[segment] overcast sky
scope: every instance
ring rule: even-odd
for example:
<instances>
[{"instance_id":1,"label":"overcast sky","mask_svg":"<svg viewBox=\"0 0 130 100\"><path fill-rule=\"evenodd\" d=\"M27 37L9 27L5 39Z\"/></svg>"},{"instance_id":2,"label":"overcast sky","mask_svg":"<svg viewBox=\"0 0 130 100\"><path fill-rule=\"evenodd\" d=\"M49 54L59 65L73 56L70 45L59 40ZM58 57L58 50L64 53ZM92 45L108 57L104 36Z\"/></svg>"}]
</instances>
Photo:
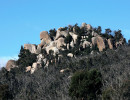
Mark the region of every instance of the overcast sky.
<instances>
[{"instance_id":1,"label":"overcast sky","mask_svg":"<svg viewBox=\"0 0 130 100\"><path fill-rule=\"evenodd\" d=\"M3 66L8 59L13 59L17 58L21 45L24 45L25 43L38 44L40 43L40 40L39 35L41 31L45 30L47 31L53 28L57 28L66 26L70 24L73 25L77 22L80 26L82 22L87 22L85 23L90 24L95 27L100 26L104 29L107 28L111 28L112 30L116 30L121 29L124 36L127 40L130 39L130 0L0 0L0 66Z\"/></svg>"}]
</instances>

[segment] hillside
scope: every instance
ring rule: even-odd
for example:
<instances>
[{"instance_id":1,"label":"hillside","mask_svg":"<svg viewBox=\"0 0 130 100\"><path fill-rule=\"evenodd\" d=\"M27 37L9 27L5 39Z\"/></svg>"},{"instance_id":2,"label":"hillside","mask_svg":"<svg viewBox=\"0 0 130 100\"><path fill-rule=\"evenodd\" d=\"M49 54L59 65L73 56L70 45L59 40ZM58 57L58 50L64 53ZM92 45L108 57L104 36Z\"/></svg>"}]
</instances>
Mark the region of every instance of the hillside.
<instances>
[{"instance_id":1,"label":"hillside","mask_svg":"<svg viewBox=\"0 0 130 100\"><path fill-rule=\"evenodd\" d=\"M130 100L130 46L126 42L120 30L114 31L114 35L110 34L113 32L109 29L106 29L104 34L100 26L97 28L93 28L90 24L83 23L80 27L76 24L73 26L69 25L68 27L60 28L57 30L52 28L49 32L45 31L41 32L40 35L41 42L39 45L31 44L24 44L24 48L22 45L19 55L19 59L17 61L9 60L5 68L0 69L0 99L3 100L72 100L115 100ZM79 72L84 73L85 70L90 71L94 69L101 73L101 87L99 88L100 92L94 91L94 85L87 91L94 93L94 95L82 95L82 97L76 98L75 93L73 98L70 91L72 81L74 76ZM91 80L86 82L91 84L93 80ZM87 94L87 93L84 87L83 92ZM92 76L96 79L97 77ZM94 73L91 75L95 75ZM80 90L75 90L78 91Z\"/></svg>"}]
</instances>

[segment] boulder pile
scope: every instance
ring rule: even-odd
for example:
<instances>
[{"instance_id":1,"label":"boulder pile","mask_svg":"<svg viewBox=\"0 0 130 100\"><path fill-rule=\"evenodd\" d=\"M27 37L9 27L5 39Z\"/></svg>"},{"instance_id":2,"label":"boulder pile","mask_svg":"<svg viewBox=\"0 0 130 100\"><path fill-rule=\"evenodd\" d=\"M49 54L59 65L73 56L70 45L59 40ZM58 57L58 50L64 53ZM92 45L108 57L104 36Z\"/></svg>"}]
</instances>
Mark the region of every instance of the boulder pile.
<instances>
[{"instance_id":1,"label":"boulder pile","mask_svg":"<svg viewBox=\"0 0 130 100\"><path fill-rule=\"evenodd\" d=\"M108 44L109 49L113 49L115 44L115 48L116 47L123 44L123 38L120 39L120 41L117 41L113 42L113 38L107 38L107 39L97 32L98 29L94 29L90 24L82 23L81 27L76 26L69 26L68 29L60 27L56 32L57 33L53 36L50 36L50 35L51 34L46 31L44 31L40 32L40 37L41 43L37 45L33 44L24 44L24 49L28 50L32 53L37 54L37 58L36 62L33 63L32 66L27 66L26 68L26 72L30 71L32 75L38 67L42 67L42 64L43 62L46 68L49 64L49 62L41 51L44 50L45 50L48 55L52 50L54 56L58 55L58 57L64 56L60 54L59 55L60 51L64 51L65 49L64 47L69 50L70 48L74 48L77 43L77 41L80 41L79 47L82 47L84 49L88 47L92 48L93 46L97 46L97 47L100 53L101 52L105 49L106 49L106 42L104 41L107 41L107 46ZM11 70L9 69L16 67L16 65L15 61L11 60L9 60L6 66L6 68L9 72ZM71 52L70 52L66 55L69 57L74 57L75 55ZM69 35L72 39L69 44L68 41L66 38L68 38ZM52 38L53 37L53 40Z\"/></svg>"}]
</instances>

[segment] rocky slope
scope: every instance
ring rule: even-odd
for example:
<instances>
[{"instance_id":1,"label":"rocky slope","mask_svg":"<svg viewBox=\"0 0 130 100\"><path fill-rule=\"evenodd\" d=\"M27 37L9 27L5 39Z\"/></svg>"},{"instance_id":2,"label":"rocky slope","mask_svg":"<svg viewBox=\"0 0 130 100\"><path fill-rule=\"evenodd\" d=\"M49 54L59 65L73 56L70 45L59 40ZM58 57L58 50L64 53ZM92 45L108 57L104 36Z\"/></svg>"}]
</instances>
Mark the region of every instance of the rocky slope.
<instances>
[{"instance_id":1,"label":"rocky slope","mask_svg":"<svg viewBox=\"0 0 130 100\"><path fill-rule=\"evenodd\" d=\"M114 47L116 48L120 45L125 44L125 40L120 32L121 31L116 31L115 34L120 35L118 40L116 40L116 37L115 37L110 34L111 32L111 30L110 29L106 29L106 31L103 35L101 32L101 28L100 27L96 28L94 28L90 25L85 23L81 23L83 24L79 27L77 24L73 26L68 25L70 26L64 28L60 28L56 31L55 29L50 31L49 35L47 31L44 31L40 32L40 38L41 42L39 45L31 44L24 44L24 49L28 50L32 53L37 54L37 57L36 62L35 62L30 66L26 66L26 72L31 71L31 75L38 67L42 67L42 63L43 61L46 67L49 65L49 62L42 51L45 50L48 55L50 51L52 51L54 56L58 55L59 58L58 59L64 55L62 54L60 53L68 50L68 54L66 54L67 56L72 57L76 56L75 52L72 52L77 50L74 48L77 47L81 52L81 49L91 49L91 54L94 50L92 49L95 48L97 46L99 52L101 52L109 48L110 49L114 49ZM6 68L8 71L15 66L13 62L15 62L12 60L10 61L9 61L6 67ZM16 67L18 67L17 64ZM75 50L71 50L74 49L75 49ZM79 46L76 46L77 45Z\"/></svg>"},{"instance_id":2,"label":"rocky slope","mask_svg":"<svg viewBox=\"0 0 130 100\"><path fill-rule=\"evenodd\" d=\"M19 58L17 61L9 60L5 68L0 69L0 99L7 100L69 100L73 99L69 96L69 89L71 81L71 78L75 72L84 70L89 69L96 69L100 71L102 75L102 86L101 90L102 90L101 94L97 96L96 100L129 100L130 96L130 84L129 78L130 76L130 48L123 37L120 30L113 32L116 34L111 36L111 30L106 28L105 33L102 33L100 25L97 29L88 24L84 23L79 27L77 24L73 26L69 25L68 27L60 28L56 31L55 29L51 29L49 32L45 31L41 32L40 35L41 42L39 45L31 44L24 44L24 48L22 46L19 54Z\"/></svg>"}]
</instances>

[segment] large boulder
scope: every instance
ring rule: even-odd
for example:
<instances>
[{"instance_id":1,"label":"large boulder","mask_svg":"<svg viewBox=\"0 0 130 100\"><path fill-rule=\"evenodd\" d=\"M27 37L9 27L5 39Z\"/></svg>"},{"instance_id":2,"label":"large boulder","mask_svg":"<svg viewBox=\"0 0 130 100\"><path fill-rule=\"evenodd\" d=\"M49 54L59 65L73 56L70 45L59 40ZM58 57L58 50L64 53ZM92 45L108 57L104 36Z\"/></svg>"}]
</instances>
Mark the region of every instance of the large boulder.
<instances>
[{"instance_id":1,"label":"large boulder","mask_svg":"<svg viewBox=\"0 0 130 100\"><path fill-rule=\"evenodd\" d=\"M91 30L92 30L92 26L89 24L88 23L86 27L88 31Z\"/></svg>"},{"instance_id":2,"label":"large boulder","mask_svg":"<svg viewBox=\"0 0 130 100\"><path fill-rule=\"evenodd\" d=\"M55 55L59 53L58 47L57 49L56 44L54 41L52 41L49 46L48 45L45 49L48 54L49 54L50 49L51 50L54 52L54 56Z\"/></svg>"},{"instance_id":3,"label":"large boulder","mask_svg":"<svg viewBox=\"0 0 130 100\"><path fill-rule=\"evenodd\" d=\"M16 66L16 61L14 60L9 60L6 65L7 72L8 71L12 70L11 69L11 68L15 68Z\"/></svg>"},{"instance_id":4,"label":"large boulder","mask_svg":"<svg viewBox=\"0 0 130 100\"><path fill-rule=\"evenodd\" d=\"M88 31L91 30L92 30L92 26L90 24L82 23L81 28L83 28Z\"/></svg>"},{"instance_id":5,"label":"large boulder","mask_svg":"<svg viewBox=\"0 0 130 100\"><path fill-rule=\"evenodd\" d=\"M44 31L40 32L40 40L44 41L46 43L44 44L49 44L51 41L51 39L47 31Z\"/></svg>"},{"instance_id":6,"label":"large boulder","mask_svg":"<svg viewBox=\"0 0 130 100\"><path fill-rule=\"evenodd\" d=\"M86 23L82 23L81 27L86 27L87 24Z\"/></svg>"},{"instance_id":7,"label":"large boulder","mask_svg":"<svg viewBox=\"0 0 130 100\"><path fill-rule=\"evenodd\" d=\"M92 37L91 40L93 45L96 45L97 43L97 37Z\"/></svg>"},{"instance_id":8,"label":"large boulder","mask_svg":"<svg viewBox=\"0 0 130 100\"><path fill-rule=\"evenodd\" d=\"M91 43L87 41L84 41L82 46L84 47L82 48L85 48L89 46L90 46Z\"/></svg>"},{"instance_id":9,"label":"large boulder","mask_svg":"<svg viewBox=\"0 0 130 100\"><path fill-rule=\"evenodd\" d=\"M65 38L61 37L57 40L55 40L56 46L58 49L64 49L61 47L65 45L64 39Z\"/></svg>"},{"instance_id":10,"label":"large boulder","mask_svg":"<svg viewBox=\"0 0 130 100\"><path fill-rule=\"evenodd\" d=\"M31 73L32 75L38 68L42 67L41 64L39 64L36 62L32 64Z\"/></svg>"},{"instance_id":11,"label":"large boulder","mask_svg":"<svg viewBox=\"0 0 130 100\"><path fill-rule=\"evenodd\" d=\"M38 64L42 64L42 59L44 58L42 54L39 54L37 57L37 62Z\"/></svg>"},{"instance_id":12,"label":"large boulder","mask_svg":"<svg viewBox=\"0 0 130 100\"><path fill-rule=\"evenodd\" d=\"M75 56L71 53L68 53L67 55L68 57L72 57Z\"/></svg>"},{"instance_id":13,"label":"large boulder","mask_svg":"<svg viewBox=\"0 0 130 100\"><path fill-rule=\"evenodd\" d=\"M35 70L37 70L38 65L35 61L35 63L33 63L31 70L31 74L33 74Z\"/></svg>"},{"instance_id":14,"label":"large boulder","mask_svg":"<svg viewBox=\"0 0 130 100\"><path fill-rule=\"evenodd\" d=\"M42 47L46 44L43 39L41 39L41 44L40 42L39 46Z\"/></svg>"},{"instance_id":15,"label":"large boulder","mask_svg":"<svg viewBox=\"0 0 130 100\"><path fill-rule=\"evenodd\" d=\"M26 67L26 72L32 71L31 70L31 66L27 66L29 67Z\"/></svg>"},{"instance_id":16,"label":"large boulder","mask_svg":"<svg viewBox=\"0 0 130 100\"><path fill-rule=\"evenodd\" d=\"M74 41L71 41L70 44L71 47L74 47Z\"/></svg>"},{"instance_id":17,"label":"large boulder","mask_svg":"<svg viewBox=\"0 0 130 100\"><path fill-rule=\"evenodd\" d=\"M56 37L55 40L56 40L61 37L64 36L62 37L67 37L68 33L68 31L61 31L61 29L59 28L56 33Z\"/></svg>"},{"instance_id":18,"label":"large boulder","mask_svg":"<svg viewBox=\"0 0 130 100\"><path fill-rule=\"evenodd\" d=\"M103 51L104 48L105 50L105 44L103 38L99 36L95 37L92 38L92 43L93 45L97 45L99 50L99 51Z\"/></svg>"},{"instance_id":19,"label":"large boulder","mask_svg":"<svg viewBox=\"0 0 130 100\"><path fill-rule=\"evenodd\" d=\"M69 33L72 37L74 41L74 44L76 44L76 41L78 37L78 35L74 34L76 33L70 32Z\"/></svg>"},{"instance_id":20,"label":"large boulder","mask_svg":"<svg viewBox=\"0 0 130 100\"><path fill-rule=\"evenodd\" d=\"M99 36L97 39L97 45L99 49L99 51L103 51L104 48L105 50L105 44L103 38Z\"/></svg>"},{"instance_id":21,"label":"large boulder","mask_svg":"<svg viewBox=\"0 0 130 100\"><path fill-rule=\"evenodd\" d=\"M38 45L36 50L36 54L40 54L41 52L41 47L42 46Z\"/></svg>"},{"instance_id":22,"label":"large boulder","mask_svg":"<svg viewBox=\"0 0 130 100\"><path fill-rule=\"evenodd\" d=\"M108 40L109 49L113 49L113 46L112 41L113 40L109 39Z\"/></svg>"},{"instance_id":23,"label":"large boulder","mask_svg":"<svg viewBox=\"0 0 130 100\"><path fill-rule=\"evenodd\" d=\"M95 32L93 30L92 32L92 36L96 37L97 36L99 35Z\"/></svg>"},{"instance_id":24,"label":"large boulder","mask_svg":"<svg viewBox=\"0 0 130 100\"><path fill-rule=\"evenodd\" d=\"M24 49L28 50L32 53L36 53L36 45L32 44L24 44Z\"/></svg>"}]
</instances>

